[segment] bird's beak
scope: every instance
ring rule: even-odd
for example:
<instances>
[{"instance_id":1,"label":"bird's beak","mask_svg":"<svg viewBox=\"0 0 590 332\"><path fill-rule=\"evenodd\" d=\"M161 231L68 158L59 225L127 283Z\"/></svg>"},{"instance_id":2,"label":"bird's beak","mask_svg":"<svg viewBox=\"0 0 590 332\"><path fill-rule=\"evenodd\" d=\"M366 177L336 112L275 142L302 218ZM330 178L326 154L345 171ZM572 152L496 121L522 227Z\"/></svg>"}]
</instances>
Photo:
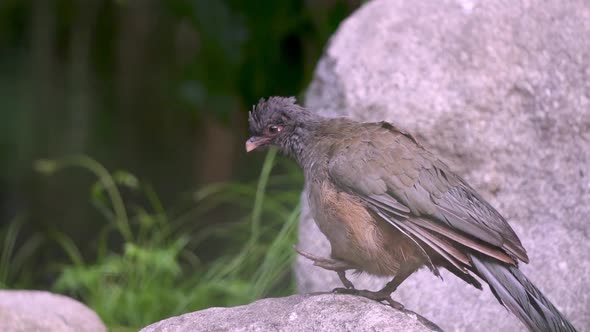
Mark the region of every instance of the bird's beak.
<instances>
[{"instance_id":1,"label":"bird's beak","mask_svg":"<svg viewBox=\"0 0 590 332\"><path fill-rule=\"evenodd\" d=\"M254 150L268 141L268 138L262 137L253 136L248 139L245 144L246 149L246 153Z\"/></svg>"}]
</instances>

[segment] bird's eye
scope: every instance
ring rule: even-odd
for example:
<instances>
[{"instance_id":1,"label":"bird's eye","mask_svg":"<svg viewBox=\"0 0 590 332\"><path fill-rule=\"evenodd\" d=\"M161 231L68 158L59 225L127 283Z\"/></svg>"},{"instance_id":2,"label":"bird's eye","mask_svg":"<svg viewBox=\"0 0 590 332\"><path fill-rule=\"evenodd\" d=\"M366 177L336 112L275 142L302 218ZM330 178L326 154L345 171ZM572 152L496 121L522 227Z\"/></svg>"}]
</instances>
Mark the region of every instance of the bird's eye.
<instances>
[{"instance_id":1,"label":"bird's eye","mask_svg":"<svg viewBox=\"0 0 590 332\"><path fill-rule=\"evenodd\" d=\"M283 126L279 125L272 125L267 128L267 132L272 135L273 135L277 134L283 130Z\"/></svg>"}]
</instances>

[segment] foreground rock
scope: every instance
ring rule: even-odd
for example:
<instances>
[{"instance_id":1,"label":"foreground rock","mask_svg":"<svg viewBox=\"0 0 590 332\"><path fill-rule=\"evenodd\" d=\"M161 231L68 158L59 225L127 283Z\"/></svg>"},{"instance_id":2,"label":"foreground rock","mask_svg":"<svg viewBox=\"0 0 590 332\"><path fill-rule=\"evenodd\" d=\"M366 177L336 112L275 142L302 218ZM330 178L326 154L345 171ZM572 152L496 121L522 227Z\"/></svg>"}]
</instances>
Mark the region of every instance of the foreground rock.
<instances>
[{"instance_id":1,"label":"foreground rock","mask_svg":"<svg viewBox=\"0 0 590 332\"><path fill-rule=\"evenodd\" d=\"M528 251L531 263L520 267L572 322L581 331L590 330L590 284L587 277L590 266L590 67L590 1L535 0L525 1L441 0L412 1L400 0L377 0L366 4L342 24L320 62L306 97L307 106L329 116L348 116L361 120L390 120L414 133L422 143L441 155L510 221ZM522 325L498 303L489 291L479 292L446 272L443 283L424 270L406 280L396 294L398 300L436 322L447 331L523 331ZM307 260L299 257L297 265L298 282L302 292L324 291L339 285L337 275L312 266ZM304 209L300 230L300 247L317 254L328 254L328 244ZM377 290L384 281L361 277L359 285Z\"/></svg>"},{"instance_id":2,"label":"foreground rock","mask_svg":"<svg viewBox=\"0 0 590 332\"><path fill-rule=\"evenodd\" d=\"M356 296L333 294L311 294L307 295L297 295L281 298L263 299L247 305L229 308L211 308L167 319L153 324L141 330L141 332L217 331L327 331L405 331L409 332L428 331L439 331L436 326L412 312L396 310L386 305L370 300Z\"/></svg>"},{"instance_id":3,"label":"foreground rock","mask_svg":"<svg viewBox=\"0 0 590 332\"><path fill-rule=\"evenodd\" d=\"M7 332L29 332L33 331L54 332L106 332L107 330L105 326L97 315L93 311L83 304L68 297L41 291L24 291L0 290L0 331Z\"/></svg>"}]
</instances>

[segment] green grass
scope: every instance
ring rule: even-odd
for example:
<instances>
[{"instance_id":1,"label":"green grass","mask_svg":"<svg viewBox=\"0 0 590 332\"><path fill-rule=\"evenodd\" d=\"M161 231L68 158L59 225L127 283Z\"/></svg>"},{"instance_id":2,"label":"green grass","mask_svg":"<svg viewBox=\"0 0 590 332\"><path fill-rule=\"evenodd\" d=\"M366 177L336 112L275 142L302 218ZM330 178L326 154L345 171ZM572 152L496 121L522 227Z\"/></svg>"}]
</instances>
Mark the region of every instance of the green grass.
<instances>
[{"instance_id":1,"label":"green grass","mask_svg":"<svg viewBox=\"0 0 590 332\"><path fill-rule=\"evenodd\" d=\"M34 272L28 264L39 249L43 242L43 238L38 234L34 234L25 240L23 240L21 245L17 246L17 241L26 218L21 216L13 219L7 226L0 230L0 246L1 250L0 257L0 289L8 288L9 284L13 287L22 287L31 284L32 275Z\"/></svg>"},{"instance_id":2,"label":"green grass","mask_svg":"<svg viewBox=\"0 0 590 332\"><path fill-rule=\"evenodd\" d=\"M299 211L299 193L302 175L289 164L281 165L288 170L281 175L272 175L277 151L272 150L267 154L258 181L251 183L225 183L208 186L191 194L193 203L186 209L166 209L152 188L128 173L119 171L111 173L96 161L85 156L77 156L59 160L41 160L34 165L38 171L48 174L70 167L81 167L95 174L97 182L91 189L91 201L104 217L106 226L98 235L98 245L92 259L85 259L82 253L89 250L57 230L49 234L68 256L70 261L60 265L60 274L52 290L74 296L93 308L112 330L139 328L164 318L213 306L230 306L248 303L262 297L287 295L295 291L291 270L294 253L292 246L296 241L296 228ZM14 268L2 252L0 263L0 283L9 280L6 271ZM137 204L125 198L128 191L141 195L147 204ZM216 211L228 216L226 220L209 222L208 218ZM118 238L124 244L118 249L112 249L112 237ZM14 241L4 241L10 256ZM29 249L23 249L22 258L36 246L29 244ZM14 222L10 235L18 231L18 223Z\"/></svg>"}]
</instances>

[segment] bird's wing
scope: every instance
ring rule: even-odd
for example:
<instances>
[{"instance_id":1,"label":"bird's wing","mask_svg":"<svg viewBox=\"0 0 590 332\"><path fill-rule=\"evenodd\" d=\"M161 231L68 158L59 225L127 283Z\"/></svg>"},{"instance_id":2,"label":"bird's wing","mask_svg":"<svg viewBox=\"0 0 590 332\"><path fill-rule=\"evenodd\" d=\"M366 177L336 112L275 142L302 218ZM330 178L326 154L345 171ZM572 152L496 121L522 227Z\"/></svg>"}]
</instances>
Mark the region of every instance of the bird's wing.
<instances>
[{"instance_id":1,"label":"bird's wing","mask_svg":"<svg viewBox=\"0 0 590 332\"><path fill-rule=\"evenodd\" d=\"M459 248L466 247L486 255L511 264L516 264L516 258L528 263L528 257L517 236L503 217L462 179L450 171L446 165L420 146L411 136L397 129L390 124L384 123L365 124L352 136L336 144L332 150L328 167L329 176L341 189L355 194L362 198L371 210L404 233L426 244L454 265L464 271L464 267L470 265L469 260Z\"/></svg>"}]
</instances>

